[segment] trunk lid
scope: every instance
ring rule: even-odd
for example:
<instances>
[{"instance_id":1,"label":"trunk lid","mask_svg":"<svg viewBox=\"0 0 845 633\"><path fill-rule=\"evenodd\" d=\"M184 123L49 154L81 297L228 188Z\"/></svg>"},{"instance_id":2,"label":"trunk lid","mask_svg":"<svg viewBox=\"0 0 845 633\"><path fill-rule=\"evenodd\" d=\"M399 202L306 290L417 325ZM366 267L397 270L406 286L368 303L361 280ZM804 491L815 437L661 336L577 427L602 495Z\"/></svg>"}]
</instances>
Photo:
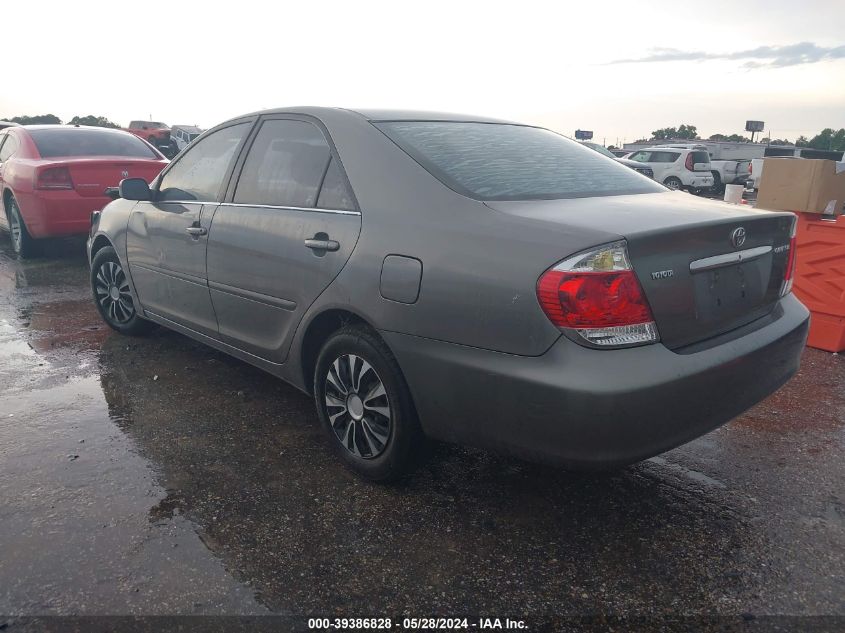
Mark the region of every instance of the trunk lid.
<instances>
[{"instance_id":1,"label":"trunk lid","mask_svg":"<svg viewBox=\"0 0 845 633\"><path fill-rule=\"evenodd\" d=\"M125 178L139 177L150 183L166 165L167 161L116 157L112 159L104 158L69 160L63 163L69 169L76 193L84 197L103 197L106 187L116 187Z\"/></svg>"},{"instance_id":2,"label":"trunk lid","mask_svg":"<svg viewBox=\"0 0 845 633\"><path fill-rule=\"evenodd\" d=\"M779 300L787 260L793 214L755 211L678 192L580 199L518 202L486 202L488 206L499 211L562 224L590 232L605 229L607 241L624 237L634 269L649 302L663 345L676 350L743 326L768 314ZM561 259L573 254L561 252Z\"/></svg>"}]
</instances>

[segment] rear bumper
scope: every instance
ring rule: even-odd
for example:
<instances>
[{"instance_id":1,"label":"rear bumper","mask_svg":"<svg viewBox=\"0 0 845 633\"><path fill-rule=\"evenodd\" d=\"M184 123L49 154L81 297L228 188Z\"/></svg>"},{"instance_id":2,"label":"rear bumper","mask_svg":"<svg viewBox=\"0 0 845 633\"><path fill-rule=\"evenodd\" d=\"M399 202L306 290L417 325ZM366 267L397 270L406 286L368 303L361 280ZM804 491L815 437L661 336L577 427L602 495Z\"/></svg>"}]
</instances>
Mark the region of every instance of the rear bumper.
<instances>
[{"instance_id":1,"label":"rear bumper","mask_svg":"<svg viewBox=\"0 0 845 633\"><path fill-rule=\"evenodd\" d=\"M388 332L382 333L406 375L425 432L438 439L488 448L530 459L583 468L599 468L638 461L675 447L722 425L775 391L797 371L808 332L809 311L791 294L779 303L775 320L748 335L693 354L677 354L659 344L620 350L590 350L562 337L541 357L514 356Z\"/></svg>"},{"instance_id":2,"label":"rear bumper","mask_svg":"<svg viewBox=\"0 0 845 633\"><path fill-rule=\"evenodd\" d=\"M705 176L693 176L689 178L689 184L686 186L697 188L712 187L714 184L714 180L713 175L709 174Z\"/></svg>"},{"instance_id":3,"label":"rear bumper","mask_svg":"<svg viewBox=\"0 0 845 633\"><path fill-rule=\"evenodd\" d=\"M25 224L33 238L41 238L88 234L90 227L90 216L92 211L101 210L111 201L108 197L95 196L89 197L80 196L76 191L44 191L20 197L18 201Z\"/></svg>"}]
</instances>

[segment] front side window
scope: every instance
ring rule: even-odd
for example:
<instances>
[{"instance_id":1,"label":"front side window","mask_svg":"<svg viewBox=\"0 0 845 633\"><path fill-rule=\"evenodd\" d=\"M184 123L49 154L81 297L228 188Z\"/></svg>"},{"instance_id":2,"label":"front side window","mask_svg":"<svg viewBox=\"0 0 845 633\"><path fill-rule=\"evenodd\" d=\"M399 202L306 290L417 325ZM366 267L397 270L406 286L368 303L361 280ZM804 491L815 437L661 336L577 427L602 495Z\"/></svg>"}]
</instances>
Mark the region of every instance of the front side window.
<instances>
[{"instance_id":1,"label":"front side window","mask_svg":"<svg viewBox=\"0 0 845 633\"><path fill-rule=\"evenodd\" d=\"M240 176L234 198L234 203L312 208L316 207L319 189L328 169L331 152L322 132L311 123L294 120L268 120L263 122L248 155Z\"/></svg>"},{"instance_id":2,"label":"front side window","mask_svg":"<svg viewBox=\"0 0 845 633\"><path fill-rule=\"evenodd\" d=\"M511 200L556 199L657 192L665 189L632 170L613 161L609 161L592 150L546 129L520 125L470 122L440 121L395 121L374 124L407 153L443 183L457 192L479 200Z\"/></svg>"},{"instance_id":3,"label":"front side window","mask_svg":"<svg viewBox=\"0 0 845 633\"><path fill-rule=\"evenodd\" d=\"M236 151L250 127L250 123L240 123L219 130L211 134L200 142L191 146L166 173L160 182L158 200L163 201L217 201L227 173L236 155Z\"/></svg>"},{"instance_id":4,"label":"front side window","mask_svg":"<svg viewBox=\"0 0 845 633\"><path fill-rule=\"evenodd\" d=\"M17 150L19 146L17 139L11 134L7 134L5 141L0 148L0 162L4 162L10 158Z\"/></svg>"},{"instance_id":5,"label":"front side window","mask_svg":"<svg viewBox=\"0 0 845 633\"><path fill-rule=\"evenodd\" d=\"M651 153L647 151L640 151L631 155L628 159L640 162L649 162Z\"/></svg>"}]
</instances>

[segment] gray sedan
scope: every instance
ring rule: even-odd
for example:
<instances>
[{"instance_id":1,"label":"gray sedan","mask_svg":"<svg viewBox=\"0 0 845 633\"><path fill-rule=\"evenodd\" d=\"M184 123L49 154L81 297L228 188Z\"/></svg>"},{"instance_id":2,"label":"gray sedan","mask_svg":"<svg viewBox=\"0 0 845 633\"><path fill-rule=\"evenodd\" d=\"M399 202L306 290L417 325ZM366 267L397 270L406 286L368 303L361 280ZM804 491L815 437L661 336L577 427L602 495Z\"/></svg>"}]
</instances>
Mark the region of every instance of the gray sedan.
<instances>
[{"instance_id":1,"label":"gray sedan","mask_svg":"<svg viewBox=\"0 0 845 633\"><path fill-rule=\"evenodd\" d=\"M600 154L545 129L485 118L410 112L298 108L248 114L219 125L198 138L148 186L142 179L123 180L119 198L93 217L89 246L93 298L104 320L119 332L137 336L158 323L260 367L313 396L322 423L339 457L360 475L375 480L393 479L414 464L426 437L484 447L531 459L583 468L615 466L647 458L710 431L770 394L795 373L808 331L808 311L791 293L795 222L793 214L755 211L674 192Z\"/></svg>"}]
</instances>

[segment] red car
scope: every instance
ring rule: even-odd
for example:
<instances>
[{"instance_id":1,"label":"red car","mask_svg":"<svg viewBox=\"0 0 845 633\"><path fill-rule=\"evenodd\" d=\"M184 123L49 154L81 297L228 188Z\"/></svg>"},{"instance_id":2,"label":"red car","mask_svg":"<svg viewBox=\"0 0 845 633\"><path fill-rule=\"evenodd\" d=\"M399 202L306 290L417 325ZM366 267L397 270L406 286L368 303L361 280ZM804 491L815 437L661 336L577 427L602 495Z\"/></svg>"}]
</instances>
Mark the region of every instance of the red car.
<instances>
[{"instance_id":1,"label":"red car","mask_svg":"<svg viewBox=\"0 0 845 633\"><path fill-rule=\"evenodd\" d=\"M39 238L86 234L90 227L91 211L102 209L111 199L105 192L106 188L117 186L122 179L140 177L150 183L168 162L162 154L135 136L123 131L103 128L55 125L31 125L0 129L0 197L1 203L0 226L11 234L14 250L23 258L36 255Z\"/></svg>"},{"instance_id":2,"label":"red car","mask_svg":"<svg viewBox=\"0 0 845 633\"><path fill-rule=\"evenodd\" d=\"M158 149L162 149L170 146L171 142L171 129L166 123L151 121L134 120L130 122L129 127L123 129L145 140Z\"/></svg>"}]
</instances>

